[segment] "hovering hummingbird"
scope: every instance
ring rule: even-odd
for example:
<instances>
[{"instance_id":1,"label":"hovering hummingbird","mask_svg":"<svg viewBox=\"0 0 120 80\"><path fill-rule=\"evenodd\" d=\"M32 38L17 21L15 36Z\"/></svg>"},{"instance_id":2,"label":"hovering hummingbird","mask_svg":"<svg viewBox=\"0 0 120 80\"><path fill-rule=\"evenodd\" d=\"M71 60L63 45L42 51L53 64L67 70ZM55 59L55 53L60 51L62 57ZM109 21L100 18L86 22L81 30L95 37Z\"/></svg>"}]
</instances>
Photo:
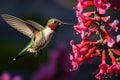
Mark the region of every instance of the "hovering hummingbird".
<instances>
[{"instance_id":1,"label":"hovering hummingbird","mask_svg":"<svg viewBox=\"0 0 120 80\"><path fill-rule=\"evenodd\" d=\"M18 31L29 37L31 40L29 44L14 58L13 59L14 62L15 60L24 56L28 54L29 53L35 53L37 55L39 53L41 53L42 49L47 46L47 45L50 41L52 37L55 32L61 25L65 24L69 24L70 23L65 23L57 19L53 18L49 20L48 21L46 26L44 27L41 25L31 20L27 20L25 21L16 17L6 14L3 14L1 15L6 22L12 27Z\"/></svg>"}]
</instances>

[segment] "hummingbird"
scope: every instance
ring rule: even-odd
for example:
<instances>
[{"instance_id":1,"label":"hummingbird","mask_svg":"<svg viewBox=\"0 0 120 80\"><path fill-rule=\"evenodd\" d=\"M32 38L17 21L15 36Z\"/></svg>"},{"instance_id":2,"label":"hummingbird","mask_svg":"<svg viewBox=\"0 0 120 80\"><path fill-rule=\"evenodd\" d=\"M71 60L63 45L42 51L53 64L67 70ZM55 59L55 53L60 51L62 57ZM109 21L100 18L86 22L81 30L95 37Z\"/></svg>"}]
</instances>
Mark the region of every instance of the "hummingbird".
<instances>
[{"instance_id":1,"label":"hummingbird","mask_svg":"<svg viewBox=\"0 0 120 80\"><path fill-rule=\"evenodd\" d=\"M65 23L59 20L60 19L53 18L49 19L46 26L44 27L38 23L34 21L30 20L26 20L26 21L11 15L5 14L1 14L2 18L12 27L23 34L31 39L28 45L14 58L13 57L13 61L26 55L29 53L35 53L35 55L37 55L41 53L42 53L42 49L46 47L51 40L52 36L54 35L56 31L61 25L65 24L69 24L70 23Z\"/></svg>"}]
</instances>

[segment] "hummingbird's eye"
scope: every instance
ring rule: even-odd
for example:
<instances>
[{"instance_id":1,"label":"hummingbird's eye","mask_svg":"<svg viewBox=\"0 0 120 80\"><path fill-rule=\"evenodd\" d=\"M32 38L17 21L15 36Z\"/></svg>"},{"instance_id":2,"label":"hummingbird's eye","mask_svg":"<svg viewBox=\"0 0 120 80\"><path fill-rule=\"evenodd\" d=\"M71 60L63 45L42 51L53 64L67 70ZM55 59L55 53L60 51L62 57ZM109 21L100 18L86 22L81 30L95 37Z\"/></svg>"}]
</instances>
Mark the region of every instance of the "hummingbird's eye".
<instances>
[{"instance_id":1,"label":"hummingbird's eye","mask_svg":"<svg viewBox=\"0 0 120 80\"><path fill-rule=\"evenodd\" d=\"M54 21L54 24L58 23L56 22L58 21Z\"/></svg>"}]
</instances>

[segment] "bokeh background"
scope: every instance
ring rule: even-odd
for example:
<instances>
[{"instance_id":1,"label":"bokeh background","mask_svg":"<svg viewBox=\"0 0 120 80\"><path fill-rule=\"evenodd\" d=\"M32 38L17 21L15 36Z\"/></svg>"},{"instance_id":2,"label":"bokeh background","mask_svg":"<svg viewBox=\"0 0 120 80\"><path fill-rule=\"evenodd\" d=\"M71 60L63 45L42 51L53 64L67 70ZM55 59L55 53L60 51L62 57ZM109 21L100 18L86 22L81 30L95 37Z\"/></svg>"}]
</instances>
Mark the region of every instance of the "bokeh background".
<instances>
[{"instance_id":1,"label":"bokeh background","mask_svg":"<svg viewBox=\"0 0 120 80\"><path fill-rule=\"evenodd\" d=\"M46 63L49 61L48 58L49 51L50 51L55 48L57 43L62 42L64 42L69 45L69 41L72 39L74 39L76 35L74 29L73 31L73 26L70 26L66 25L61 27L56 33L53 37L52 41L50 43L43 51L44 54L36 57L33 55L32 54L25 57L15 62L12 62L12 60L25 46L29 43L30 39L12 28L0 17L0 37L1 35L0 42L0 73L2 76L2 73L6 71L10 73L12 75L20 75L22 76L24 80L31 80L31 79L33 75L38 69L41 64ZM45 26L48 19L53 18L57 18L65 22L76 24L77 22L76 16L75 15L75 11L73 10L73 6L76 5L76 1L72 0L65 0L67 1L61 0L0 0L0 14L9 14L20 18L26 20L33 20Z\"/></svg>"},{"instance_id":2,"label":"bokeh background","mask_svg":"<svg viewBox=\"0 0 120 80\"><path fill-rule=\"evenodd\" d=\"M0 17L0 75L4 72L6 71L10 73L12 76L17 75L18 75L22 76L23 80L32 80L32 76L36 73L40 65L45 64L50 61L49 60L48 58L49 56L49 51L50 51L56 47L56 44L60 44L58 43L63 42L67 45L69 53L71 50L71 48L69 44L71 42L69 41L73 39L77 42L75 43L80 43L80 36L78 35L76 35L76 33L73 28L73 26L67 25L65 25L59 28L55 35L53 36L52 40L49 44L43 51L44 54L36 57L35 58L33 54L31 54L23 58L16 61L17 62L12 62L12 59L29 43L30 39L12 28ZM74 7L77 3L77 1L75 0L0 0L0 14L9 14L20 18L26 20L33 20L45 26L48 19L53 18L57 18L65 22L76 24L77 24L77 20L75 12L75 10L73 10L73 5ZM94 75L92 72L95 72L98 67L100 60L98 60L91 64L86 63L76 71L71 79L72 80L95 80ZM119 15L118 13L114 13L115 15Z\"/></svg>"}]
</instances>

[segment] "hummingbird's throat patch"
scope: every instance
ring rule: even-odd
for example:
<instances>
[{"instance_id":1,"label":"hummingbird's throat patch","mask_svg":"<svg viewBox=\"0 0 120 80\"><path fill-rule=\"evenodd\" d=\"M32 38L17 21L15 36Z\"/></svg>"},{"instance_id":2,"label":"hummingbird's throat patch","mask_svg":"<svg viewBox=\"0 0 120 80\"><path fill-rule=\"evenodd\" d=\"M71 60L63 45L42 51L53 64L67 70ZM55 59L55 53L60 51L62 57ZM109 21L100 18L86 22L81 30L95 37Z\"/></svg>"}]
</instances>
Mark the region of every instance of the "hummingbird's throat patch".
<instances>
[{"instance_id":1,"label":"hummingbird's throat patch","mask_svg":"<svg viewBox=\"0 0 120 80\"><path fill-rule=\"evenodd\" d=\"M51 30L56 31L60 26L61 25L55 24L50 24L52 25L48 25Z\"/></svg>"}]
</instances>

